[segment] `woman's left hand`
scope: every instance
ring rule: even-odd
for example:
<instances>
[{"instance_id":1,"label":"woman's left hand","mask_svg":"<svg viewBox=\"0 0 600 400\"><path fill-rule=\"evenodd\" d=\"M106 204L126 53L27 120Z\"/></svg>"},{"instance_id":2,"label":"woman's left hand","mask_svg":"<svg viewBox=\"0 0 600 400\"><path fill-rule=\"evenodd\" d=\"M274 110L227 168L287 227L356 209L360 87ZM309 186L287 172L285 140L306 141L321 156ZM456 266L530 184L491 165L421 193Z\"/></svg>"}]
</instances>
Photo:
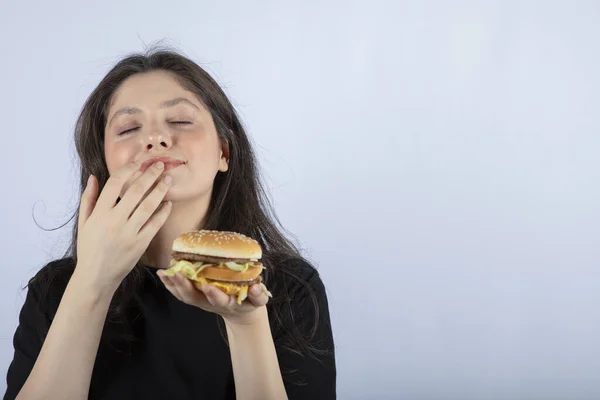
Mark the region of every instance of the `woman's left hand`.
<instances>
[{"instance_id":1,"label":"woman's left hand","mask_svg":"<svg viewBox=\"0 0 600 400\"><path fill-rule=\"evenodd\" d=\"M158 270L157 274L165 286L176 298L185 303L222 316L226 322L243 325L253 324L260 317L257 311L264 307L268 301L268 296L263 290L260 284L254 284L248 288L248 296L246 300L239 304L234 296L228 295L212 285L204 284L201 286L201 290L196 289L190 280L178 272L174 277L166 276L162 270Z\"/></svg>"}]
</instances>

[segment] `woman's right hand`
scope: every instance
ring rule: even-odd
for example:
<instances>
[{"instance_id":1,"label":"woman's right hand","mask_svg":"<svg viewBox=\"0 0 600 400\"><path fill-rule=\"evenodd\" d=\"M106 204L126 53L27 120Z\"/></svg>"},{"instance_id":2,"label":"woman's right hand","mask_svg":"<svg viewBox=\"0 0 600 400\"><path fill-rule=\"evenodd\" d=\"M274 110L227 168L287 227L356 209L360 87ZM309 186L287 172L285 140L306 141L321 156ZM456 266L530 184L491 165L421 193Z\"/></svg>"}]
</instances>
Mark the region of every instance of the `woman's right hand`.
<instances>
[{"instance_id":1,"label":"woman's right hand","mask_svg":"<svg viewBox=\"0 0 600 400\"><path fill-rule=\"evenodd\" d=\"M157 162L131 182L118 202L119 196L140 168L140 162L131 162L119 170L109 179L98 197L98 182L95 176L91 175L81 198L78 223L77 254L77 264L75 272L96 287L114 291L129 272L133 269L153 238L166 221L171 211L171 203L163 200L170 186L170 177L166 176L153 188L154 183L162 176L164 166L162 162Z\"/></svg>"}]
</instances>

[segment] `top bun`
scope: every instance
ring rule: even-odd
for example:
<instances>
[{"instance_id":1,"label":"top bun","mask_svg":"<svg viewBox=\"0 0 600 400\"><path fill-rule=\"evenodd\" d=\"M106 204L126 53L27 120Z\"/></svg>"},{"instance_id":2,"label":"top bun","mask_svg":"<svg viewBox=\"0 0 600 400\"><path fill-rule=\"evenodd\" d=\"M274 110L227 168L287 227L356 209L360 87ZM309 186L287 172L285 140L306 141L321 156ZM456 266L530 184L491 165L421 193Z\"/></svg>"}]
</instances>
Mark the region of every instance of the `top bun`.
<instances>
[{"instance_id":1,"label":"top bun","mask_svg":"<svg viewBox=\"0 0 600 400\"><path fill-rule=\"evenodd\" d=\"M235 259L260 259L262 256L262 249L257 241L239 233L222 231L217 231L201 230L187 232L177 237L173 243L172 250L176 252L181 252L216 257Z\"/></svg>"}]
</instances>

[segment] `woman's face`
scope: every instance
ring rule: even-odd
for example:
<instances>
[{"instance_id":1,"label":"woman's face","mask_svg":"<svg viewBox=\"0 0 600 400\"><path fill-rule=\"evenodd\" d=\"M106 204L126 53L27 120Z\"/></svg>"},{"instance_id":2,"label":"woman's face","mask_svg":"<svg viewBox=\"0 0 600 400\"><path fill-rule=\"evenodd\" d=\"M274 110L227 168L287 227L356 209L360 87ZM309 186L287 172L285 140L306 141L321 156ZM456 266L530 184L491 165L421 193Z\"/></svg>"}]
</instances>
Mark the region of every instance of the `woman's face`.
<instances>
[{"instance_id":1,"label":"woman's face","mask_svg":"<svg viewBox=\"0 0 600 400\"><path fill-rule=\"evenodd\" d=\"M228 166L211 114L192 92L186 91L168 71L154 71L152 72L133 75L123 82L114 95L108 111L104 151L106 161L110 175L132 160L139 160L143 163L158 158L166 157L164 175L172 176L172 185L165 199L176 202L210 196L217 171L226 171ZM129 181L124 190L140 175L141 171ZM142 169L146 168L147 163L142 165Z\"/></svg>"}]
</instances>

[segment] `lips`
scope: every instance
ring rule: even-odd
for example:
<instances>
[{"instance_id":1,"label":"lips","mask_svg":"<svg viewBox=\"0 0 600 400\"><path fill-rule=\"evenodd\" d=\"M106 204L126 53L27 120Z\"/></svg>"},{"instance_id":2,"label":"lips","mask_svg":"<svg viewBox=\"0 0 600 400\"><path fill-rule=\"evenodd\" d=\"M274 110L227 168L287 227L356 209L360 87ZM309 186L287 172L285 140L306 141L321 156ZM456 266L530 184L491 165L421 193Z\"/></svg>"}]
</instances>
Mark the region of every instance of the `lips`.
<instances>
[{"instance_id":1,"label":"lips","mask_svg":"<svg viewBox=\"0 0 600 400\"><path fill-rule=\"evenodd\" d=\"M145 171L152 165L160 161L164 163L164 172L175 168L186 163L180 160L169 157L157 157L145 161L142 163L140 168L141 172Z\"/></svg>"}]
</instances>

